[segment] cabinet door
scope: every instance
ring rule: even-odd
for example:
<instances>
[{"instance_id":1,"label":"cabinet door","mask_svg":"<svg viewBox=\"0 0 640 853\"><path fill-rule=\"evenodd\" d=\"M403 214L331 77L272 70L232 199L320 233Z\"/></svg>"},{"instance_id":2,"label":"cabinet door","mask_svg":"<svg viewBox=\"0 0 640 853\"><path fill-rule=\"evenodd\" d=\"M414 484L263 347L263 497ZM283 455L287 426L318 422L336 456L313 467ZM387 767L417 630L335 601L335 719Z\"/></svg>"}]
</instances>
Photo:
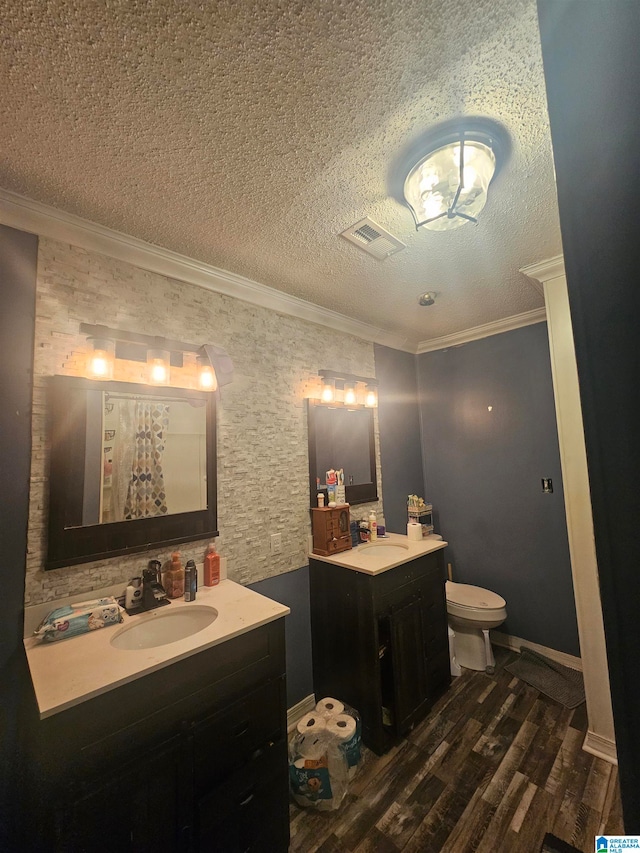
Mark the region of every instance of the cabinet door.
<instances>
[{"instance_id":1,"label":"cabinet door","mask_svg":"<svg viewBox=\"0 0 640 853\"><path fill-rule=\"evenodd\" d=\"M424 650L423 611L421 595L413 594L401 604L391 608L391 612L379 620L380 635L388 637L390 648L390 671L385 672L381 667L381 676L383 680L383 694L391 692L393 704L390 723L396 734L401 735L408 731L421 713L427 701L427 683ZM391 684L384 685L385 677L391 680Z\"/></svg>"},{"instance_id":2,"label":"cabinet door","mask_svg":"<svg viewBox=\"0 0 640 853\"><path fill-rule=\"evenodd\" d=\"M287 767L287 748L286 739L257 751L250 761L213 790L200 796L196 805L196 849L204 853L285 853L289 845L288 780Z\"/></svg>"},{"instance_id":3,"label":"cabinet door","mask_svg":"<svg viewBox=\"0 0 640 853\"><path fill-rule=\"evenodd\" d=\"M192 800L190 774L185 770L190 758L187 740L178 735L155 749L137 756L135 762L123 767L103 780L71 788L56 812L55 842L49 849L71 853L92 853L96 848L121 852L150 853L188 850L190 845L192 816L189 804Z\"/></svg>"}]
</instances>

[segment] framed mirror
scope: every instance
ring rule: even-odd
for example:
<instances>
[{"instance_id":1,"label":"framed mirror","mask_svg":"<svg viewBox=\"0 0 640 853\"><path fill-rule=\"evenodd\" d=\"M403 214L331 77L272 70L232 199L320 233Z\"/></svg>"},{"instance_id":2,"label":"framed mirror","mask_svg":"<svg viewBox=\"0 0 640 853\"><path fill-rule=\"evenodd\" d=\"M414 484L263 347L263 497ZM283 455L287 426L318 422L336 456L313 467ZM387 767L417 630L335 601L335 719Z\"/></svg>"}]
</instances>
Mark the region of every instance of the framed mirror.
<instances>
[{"instance_id":1,"label":"framed mirror","mask_svg":"<svg viewBox=\"0 0 640 853\"><path fill-rule=\"evenodd\" d=\"M54 375L50 388L51 447L48 557L44 568L53 569L143 550L217 536L216 469L216 420L214 395L204 392Z\"/></svg>"},{"instance_id":2,"label":"framed mirror","mask_svg":"<svg viewBox=\"0 0 640 853\"><path fill-rule=\"evenodd\" d=\"M319 491L326 493L326 472L331 469L343 469L345 486L346 500L349 505L378 501L374 421L374 413L372 408L353 408L335 403L327 404L308 399L308 438L310 501L311 506L317 506L317 495Z\"/></svg>"}]
</instances>

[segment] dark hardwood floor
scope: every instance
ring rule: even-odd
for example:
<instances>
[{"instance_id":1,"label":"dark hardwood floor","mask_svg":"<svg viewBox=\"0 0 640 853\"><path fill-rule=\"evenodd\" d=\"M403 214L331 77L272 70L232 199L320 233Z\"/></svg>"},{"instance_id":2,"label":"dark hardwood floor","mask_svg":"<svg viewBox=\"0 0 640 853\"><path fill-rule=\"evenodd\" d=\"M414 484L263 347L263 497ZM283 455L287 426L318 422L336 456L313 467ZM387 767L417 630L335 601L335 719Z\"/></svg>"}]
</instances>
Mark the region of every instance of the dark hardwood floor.
<instances>
[{"instance_id":1,"label":"dark hardwood floor","mask_svg":"<svg viewBox=\"0 0 640 853\"><path fill-rule=\"evenodd\" d=\"M496 671L493 676L464 670L425 720L391 751L380 758L366 749L363 764L339 810L324 813L291 805L291 853L345 853L352 850L361 853L472 853L538 853L547 831L587 853L593 853L595 834L623 834L623 827L616 767L581 750L587 726L585 705L569 711L503 669L516 653L496 648Z\"/></svg>"}]
</instances>

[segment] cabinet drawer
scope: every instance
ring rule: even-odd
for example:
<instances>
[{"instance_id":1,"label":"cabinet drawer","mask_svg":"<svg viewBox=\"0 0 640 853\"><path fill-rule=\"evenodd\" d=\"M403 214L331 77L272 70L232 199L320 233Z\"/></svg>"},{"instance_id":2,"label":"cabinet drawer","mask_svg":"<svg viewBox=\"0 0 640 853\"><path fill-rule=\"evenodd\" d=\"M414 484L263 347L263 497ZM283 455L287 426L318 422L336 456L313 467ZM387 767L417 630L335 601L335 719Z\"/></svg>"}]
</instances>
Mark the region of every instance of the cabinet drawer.
<instances>
[{"instance_id":1,"label":"cabinet drawer","mask_svg":"<svg viewBox=\"0 0 640 853\"><path fill-rule=\"evenodd\" d=\"M284 739L277 744L273 744L217 787L199 798L196 806L197 848L201 851L220 851L226 853L248 853L252 851L263 853L285 853L289 843L288 803L287 744Z\"/></svg>"},{"instance_id":2,"label":"cabinet drawer","mask_svg":"<svg viewBox=\"0 0 640 853\"><path fill-rule=\"evenodd\" d=\"M425 555L408 563L382 573L374 578L374 593L376 598L388 595L394 592L398 588L416 582L423 584L444 583L444 571L439 562L439 552Z\"/></svg>"},{"instance_id":3,"label":"cabinet drawer","mask_svg":"<svg viewBox=\"0 0 640 853\"><path fill-rule=\"evenodd\" d=\"M197 789L206 788L217 782L220 778L248 759L254 751L271 742L279 741L285 734L285 724L283 711L284 679L281 678L267 683L225 710L195 723L192 728L194 752L194 781Z\"/></svg>"}]
</instances>

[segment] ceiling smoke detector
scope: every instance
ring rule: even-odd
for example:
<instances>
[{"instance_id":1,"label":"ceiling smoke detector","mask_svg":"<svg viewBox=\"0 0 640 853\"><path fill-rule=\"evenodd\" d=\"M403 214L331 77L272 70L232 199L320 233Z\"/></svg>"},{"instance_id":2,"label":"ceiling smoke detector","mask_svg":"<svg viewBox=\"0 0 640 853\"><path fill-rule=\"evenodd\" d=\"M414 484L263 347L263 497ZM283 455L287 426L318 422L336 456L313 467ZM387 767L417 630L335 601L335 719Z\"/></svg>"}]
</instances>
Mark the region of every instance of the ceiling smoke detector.
<instances>
[{"instance_id":1,"label":"ceiling smoke detector","mask_svg":"<svg viewBox=\"0 0 640 853\"><path fill-rule=\"evenodd\" d=\"M426 292L419 297L418 301L421 306L432 306L435 302L436 296L436 292Z\"/></svg>"},{"instance_id":2,"label":"ceiling smoke detector","mask_svg":"<svg viewBox=\"0 0 640 853\"><path fill-rule=\"evenodd\" d=\"M367 217L340 233L343 237L377 259L382 260L400 251L407 246L371 219Z\"/></svg>"}]
</instances>

